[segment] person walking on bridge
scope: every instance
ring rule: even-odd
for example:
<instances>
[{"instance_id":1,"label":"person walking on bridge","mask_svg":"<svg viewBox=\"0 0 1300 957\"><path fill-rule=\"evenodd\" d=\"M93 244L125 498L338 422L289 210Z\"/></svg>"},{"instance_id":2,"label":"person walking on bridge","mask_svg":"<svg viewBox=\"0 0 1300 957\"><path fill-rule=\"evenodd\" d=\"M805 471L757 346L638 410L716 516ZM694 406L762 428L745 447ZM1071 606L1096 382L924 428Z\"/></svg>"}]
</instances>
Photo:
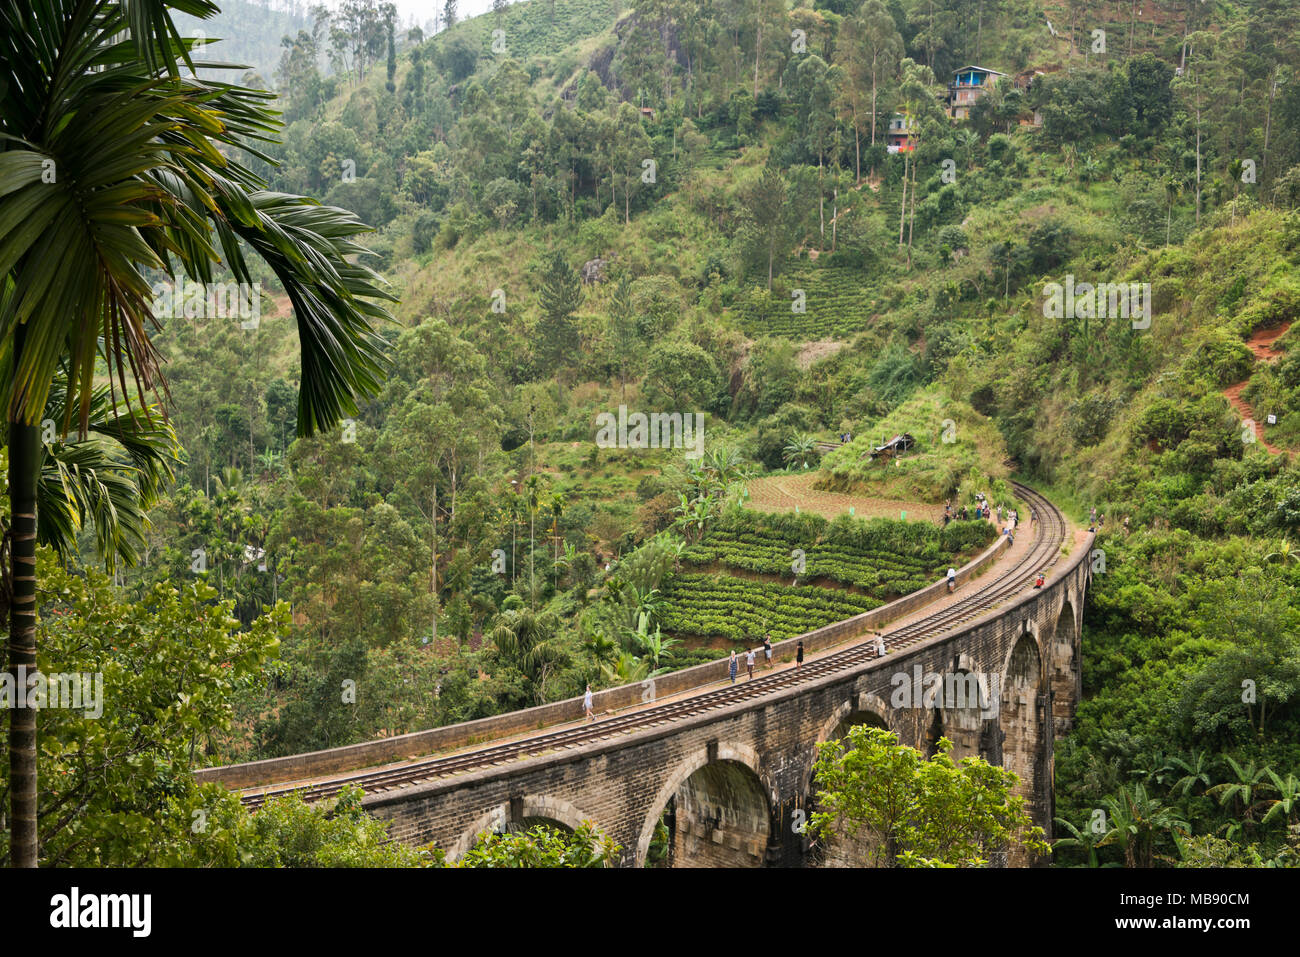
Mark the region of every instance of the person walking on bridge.
<instances>
[{"instance_id":1,"label":"person walking on bridge","mask_svg":"<svg viewBox=\"0 0 1300 957\"><path fill-rule=\"evenodd\" d=\"M948 569L947 576L948 590L950 593L955 592L956 584L956 572L955 568L951 567Z\"/></svg>"},{"instance_id":2,"label":"person walking on bridge","mask_svg":"<svg viewBox=\"0 0 1300 957\"><path fill-rule=\"evenodd\" d=\"M752 648L748 650L746 658L746 664L748 675L748 680L752 681L755 661L755 652Z\"/></svg>"},{"instance_id":3,"label":"person walking on bridge","mask_svg":"<svg viewBox=\"0 0 1300 957\"><path fill-rule=\"evenodd\" d=\"M766 665L769 670L772 668L772 660L773 652L770 635L770 632L765 634L763 645L765 657Z\"/></svg>"},{"instance_id":4,"label":"person walking on bridge","mask_svg":"<svg viewBox=\"0 0 1300 957\"><path fill-rule=\"evenodd\" d=\"M584 698L584 720L594 720L593 696L589 682L586 686Z\"/></svg>"},{"instance_id":5,"label":"person walking on bridge","mask_svg":"<svg viewBox=\"0 0 1300 957\"><path fill-rule=\"evenodd\" d=\"M738 662L735 650L733 649L730 654L729 669L730 680L732 684L734 684L738 673Z\"/></svg>"},{"instance_id":6,"label":"person walking on bridge","mask_svg":"<svg viewBox=\"0 0 1300 957\"><path fill-rule=\"evenodd\" d=\"M802 638L800 638L797 646L796 657L796 668L801 668L804 658L804 646Z\"/></svg>"}]
</instances>

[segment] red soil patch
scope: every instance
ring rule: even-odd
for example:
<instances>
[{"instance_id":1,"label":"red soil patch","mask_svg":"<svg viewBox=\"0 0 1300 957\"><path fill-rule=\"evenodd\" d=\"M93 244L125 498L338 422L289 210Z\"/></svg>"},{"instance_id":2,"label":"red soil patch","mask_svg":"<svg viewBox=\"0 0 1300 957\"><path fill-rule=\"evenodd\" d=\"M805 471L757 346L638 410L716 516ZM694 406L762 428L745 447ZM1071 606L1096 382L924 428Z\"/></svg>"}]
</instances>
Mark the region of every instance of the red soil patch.
<instances>
[{"instance_id":1,"label":"red soil patch","mask_svg":"<svg viewBox=\"0 0 1300 957\"><path fill-rule=\"evenodd\" d=\"M1275 349L1272 345L1289 330L1291 323L1287 322L1271 328L1256 331L1247 341L1248 346L1260 361L1275 362L1283 355Z\"/></svg>"},{"instance_id":2,"label":"red soil patch","mask_svg":"<svg viewBox=\"0 0 1300 957\"><path fill-rule=\"evenodd\" d=\"M1258 361L1269 363L1276 362L1282 355L1272 345L1290 328L1290 323L1283 324L1253 333L1246 343ZM1251 406L1242 398L1242 393L1248 384L1248 379L1228 387L1223 393L1233 407L1243 419L1249 419L1256 424L1258 440L1272 455L1282 454L1282 450L1268 442L1262 435L1262 429Z\"/></svg>"}]
</instances>

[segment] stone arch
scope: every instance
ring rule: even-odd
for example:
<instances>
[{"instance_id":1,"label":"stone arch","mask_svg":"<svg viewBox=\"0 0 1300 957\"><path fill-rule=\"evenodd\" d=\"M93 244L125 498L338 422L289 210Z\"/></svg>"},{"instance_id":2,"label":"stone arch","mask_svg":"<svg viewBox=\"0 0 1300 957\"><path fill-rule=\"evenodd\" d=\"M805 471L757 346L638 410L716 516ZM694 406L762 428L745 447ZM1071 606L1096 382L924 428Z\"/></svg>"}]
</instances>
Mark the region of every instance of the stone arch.
<instances>
[{"instance_id":1,"label":"stone arch","mask_svg":"<svg viewBox=\"0 0 1300 957\"><path fill-rule=\"evenodd\" d=\"M1051 646L1050 684L1052 691L1052 719L1054 736L1058 738L1068 733L1072 726L1075 709L1081 693L1081 645L1077 614L1067 596L1056 619Z\"/></svg>"},{"instance_id":2,"label":"stone arch","mask_svg":"<svg viewBox=\"0 0 1300 957\"><path fill-rule=\"evenodd\" d=\"M1041 773L1041 746L1042 731L1037 700L1043 688L1043 660L1036 637L1026 624L1008 653L1000 682L1000 722L1003 735L1003 767L1016 773L1020 779L1012 791L1032 804Z\"/></svg>"},{"instance_id":3,"label":"stone arch","mask_svg":"<svg viewBox=\"0 0 1300 957\"><path fill-rule=\"evenodd\" d=\"M813 748L813 759L816 755L816 745L843 735L837 733L842 725L869 724L888 730L896 730L891 723L891 712L884 700L874 693L863 692L854 699L845 700L821 726Z\"/></svg>"},{"instance_id":4,"label":"stone arch","mask_svg":"<svg viewBox=\"0 0 1300 957\"><path fill-rule=\"evenodd\" d=\"M895 726L896 713L890 709L884 700L874 693L863 692L841 704L823 724L819 731L817 744L843 737L851 725L866 724L892 731L901 736L901 729ZM823 844L810 860L815 866L836 867L858 867L868 856L871 847L865 839L851 839L841 829L828 845ZM806 793L802 795L796 805L807 817L819 809L816 800L815 773L810 762L806 785ZM818 749L815 744L810 758L815 762Z\"/></svg>"},{"instance_id":5,"label":"stone arch","mask_svg":"<svg viewBox=\"0 0 1300 957\"><path fill-rule=\"evenodd\" d=\"M716 748L707 746L696 750L680 761L667 778L652 801L640 831L633 861L635 866L643 866L657 825L663 812L697 772L720 765L730 765L737 784L746 776L752 785L748 796L757 798L752 804L762 806L762 821L754 821L756 831L761 831L764 847L771 828L772 804L775 792L764 778L759 757L756 751L747 745L731 742L718 742Z\"/></svg>"},{"instance_id":6,"label":"stone arch","mask_svg":"<svg viewBox=\"0 0 1300 957\"><path fill-rule=\"evenodd\" d=\"M523 797L518 807L517 822L529 826L534 823L552 823L572 831L584 820L591 820L590 816L582 814L575 806L566 800L542 795L528 795ZM468 830L463 833L447 854L449 860L459 860L473 845L482 832L501 830L511 822L511 809L509 803L503 803L490 808L482 814Z\"/></svg>"},{"instance_id":7,"label":"stone arch","mask_svg":"<svg viewBox=\"0 0 1300 957\"><path fill-rule=\"evenodd\" d=\"M950 755L955 762L967 757L980 755L982 751L984 723L987 718L995 716L986 712L998 707L992 703L997 700L993 678L976 670L963 654L961 659L950 675L944 675L945 685L942 705L935 713L929 751L930 756L937 752L937 736L947 737L953 744Z\"/></svg>"},{"instance_id":8,"label":"stone arch","mask_svg":"<svg viewBox=\"0 0 1300 957\"><path fill-rule=\"evenodd\" d=\"M588 815L584 815L571 803L563 799L542 795L530 795L523 798L519 821L527 825L536 822L557 824L569 831L573 831L585 820L592 820Z\"/></svg>"}]
</instances>

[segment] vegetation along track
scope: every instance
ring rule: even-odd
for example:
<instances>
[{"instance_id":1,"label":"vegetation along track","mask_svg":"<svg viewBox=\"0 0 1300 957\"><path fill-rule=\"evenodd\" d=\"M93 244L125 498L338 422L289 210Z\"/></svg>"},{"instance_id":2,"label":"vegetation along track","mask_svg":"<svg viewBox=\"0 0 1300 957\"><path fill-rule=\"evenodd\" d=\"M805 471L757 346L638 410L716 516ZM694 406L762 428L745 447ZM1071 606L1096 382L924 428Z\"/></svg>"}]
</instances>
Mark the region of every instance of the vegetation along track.
<instances>
[{"instance_id":1,"label":"vegetation along track","mask_svg":"<svg viewBox=\"0 0 1300 957\"><path fill-rule=\"evenodd\" d=\"M400 767L364 771L316 784L288 784L243 794L242 803L251 810L260 807L268 797L298 791L307 802L333 797L349 784L362 787L367 793L383 793L551 752L566 750L713 711L842 671L849 671L877 657L874 638L809 661L801 669L785 669L733 685L697 693L681 699L582 725L460 754L415 761ZM1014 482L1016 494L1038 512L1040 529L1031 549L1016 563L988 581L977 580L964 586L970 595L923 618L882 633L887 653L896 654L922 641L965 624L1029 588L1038 571L1049 569L1058 561L1067 528L1063 514L1042 495Z\"/></svg>"}]
</instances>

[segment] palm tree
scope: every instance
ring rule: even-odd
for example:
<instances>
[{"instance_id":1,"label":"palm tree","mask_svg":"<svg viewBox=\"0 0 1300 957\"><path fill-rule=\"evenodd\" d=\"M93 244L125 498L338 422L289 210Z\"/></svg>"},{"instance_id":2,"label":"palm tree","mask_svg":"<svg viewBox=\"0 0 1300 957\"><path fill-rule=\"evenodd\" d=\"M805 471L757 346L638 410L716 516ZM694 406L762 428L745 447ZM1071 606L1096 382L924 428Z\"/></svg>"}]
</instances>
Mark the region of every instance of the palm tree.
<instances>
[{"instance_id":1,"label":"palm tree","mask_svg":"<svg viewBox=\"0 0 1300 957\"><path fill-rule=\"evenodd\" d=\"M614 686L637 683L645 680L650 674L650 666L648 662L626 651L619 651L610 663L601 663L601 669L602 675L609 684Z\"/></svg>"},{"instance_id":2,"label":"palm tree","mask_svg":"<svg viewBox=\"0 0 1300 957\"><path fill-rule=\"evenodd\" d=\"M1187 823L1177 816L1175 811L1149 796L1141 783L1135 783L1131 791L1122 785L1117 795L1103 799L1111 825L1096 847L1122 842L1126 867L1149 867L1153 865L1156 842L1159 834L1176 830L1189 831Z\"/></svg>"},{"instance_id":3,"label":"palm tree","mask_svg":"<svg viewBox=\"0 0 1300 957\"><path fill-rule=\"evenodd\" d=\"M1288 540L1283 540L1278 549L1264 556L1263 562L1267 562L1277 559L1280 563L1284 565L1289 561L1300 563L1300 553L1293 548Z\"/></svg>"},{"instance_id":4,"label":"palm tree","mask_svg":"<svg viewBox=\"0 0 1300 957\"><path fill-rule=\"evenodd\" d=\"M964 154L967 168L974 168L975 150L979 143L979 136L975 131L968 128L962 128L955 133L955 142L958 149Z\"/></svg>"},{"instance_id":5,"label":"palm tree","mask_svg":"<svg viewBox=\"0 0 1300 957\"><path fill-rule=\"evenodd\" d=\"M552 495L549 508L553 518L552 533L555 537L555 567L560 562L560 535L558 523L564 512L566 504L566 500L563 494L557 492ZM558 566L556 570L556 581L558 584Z\"/></svg>"},{"instance_id":6,"label":"palm tree","mask_svg":"<svg viewBox=\"0 0 1300 957\"><path fill-rule=\"evenodd\" d=\"M1087 853L1087 866L1095 868L1100 866L1096 851L1102 836L1096 833L1087 825L1081 830L1073 825L1070 821L1059 817L1055 819L1058 824L1070 833L1071 837L1061 838L1053 842L1053 851L1060 848L1079 848Z\"/></svg>"},{"instance_id":7,"label":"palm tree","mask_svg":"<svg viewBox=\"0 0 1300 957\"><path fill-rule=\"evenodd\" d=\"M741 481L752 477L753 469L745 461L739 448L720 443L712 448L706 455L702 466L703 470L711 479L715 490L724 490L737 481Z\"/></svg>"},{"instance_id":8,"label":"palm tree","mask_svg":"<svg viewBox=\"0 0 1300 957\"><path fill-rule=\"evenodd\" d=\"M544 703L546 683L549 677L568 663L568 658L557 636L557 622L551 614L538 615L531 609L509 609L500 615L491 636L500 656L526 676L532 688L536 703Z\"/></svg>"},{"instance_id":9,"label":"palm tree","mask_svg":"<svg viewBox=\"0 0 1300 957\"><path fill-rule=\"evenodd\" d=\"M51 546L62 559L77 552L77 532L88 525L94 529L97 551L109 572L115 572L119 562L132 565L139 561L146 546L145 532L148 525L146 510L155 503L162 487L173 478L180 452L174 430L158 416L112 406L106 387L93 392L86 438L77 440L45 434L40 447L41 461L37 489L37 544ZM53 380L43 422L58 422L66 407L66 379L61 373ZM0 580L0 615L10 615L11 578L5 573ZM6 557L11 547L11 530L0 521L1 550ZM8 560L0 562L0 572L8 572Z\"/></svg>"},{"instance_id":10,"label":"palm tree","mask_svg":"<svg viewBox=\"0 0 1300 957\"><path fill-rule=\"evenodd\" d=\"M1254 814L1265 803L1258 799L1260 790L1271 790L1265 779L1270 773L1269 769L1256 766L1253 760L1238 764L1231 756L1225 755L1224 759L1235 776L1235 780L1219 784L1207 790L1205 794L1216 796L1221 807L1235 801L1241 816L1241 822L1232 822L1228 827L1229 837L1237 831L1255 825Z\"/></svg>"},{"instance_id":11,"label":"palm tree","mask_svg":"<svg viewBox=\"0 0 1300 957\"><path fill-rule=\"evenodd\" d=\"M643 615L648 616L651 621L656 620L664 603L663 597L658 588L650 588L642 593L635 584L629 583L626 587L626 592L631 600L631 604L638 619Z\"/></svg>"},{"instance_id":12,"label":"palm tree","mask_svg":"<svg viewBox=\"0 0 1300 957\"><path fill-rule=\"evenodd\" d=\"M1186 757L1173 757L1170 761L1171 768L1184 772L1182 776L1172 785L1171 792L1185 797L1189 796L1192 788L1198 784L1204 789L1210 786L1211 777L1209 771L1211 760L1204 751L1194 751Z\"/></svg>"},{"instance_id":13,"label":"palm tree","mask_svg":"<svg viewBox=\"0 0 1300 957\"><path fill-rule=\"evenodd\" d=\"M1292 824L1292 816L1296 809L1300 808L1300 779L1293 773L1289 773L1284 780L1269 769L1268 774L1279 797L1270 801L1268 810L1260 822L1267 825L1280 816L1286 825Z\"/></svg>"},{"instance_id":14,"label":"palm tree","mask_svg":"<svg viewBox=\"0 0 1300 957\"><path fill-rule=\"evenodd\" d=\"M66 370L68 398L61 429L88 433L96 372L108 372L111 395L148 414L145 393L167 389L149 330L157 327L146 270L211 284L218 263L248 289L253 285L244 249L254 251L285 288L297 321L302 369L297 428L303 437L334 426L347 414L357 414L357 396L377 393L382 379L382 340L371 324L386 317L376 274L358 260L367 251L354 238L367 228L350 213L301 197L266 191L264 182L234 158L241 151L270 162L252 141L269 139L278 128L267 93L197 77L188 51L195 41L181 37L172 19L173 8L206 20L219 11L211 0L0 0L0 44L7 73L0 75L0 355L8 428L12 599L8 667L36 669L35 559L42 452L38 427L58 369ZM33 867L38 857L35 711L16 708L10 722L12 864Z\"/></svg>"},{"instance_id":15,"label":"palm tree","mask_svg":"<svg viewBox=\"0 0 1300 957\"><path fill-rule=\"evenodd\" d=\"M650 615L643 612L638 617L638 624L635 630L629 629L629 633L635 644L651 658L654 676L660 673L660 657L671 658L670 649L681 643L679 639L666 638L662 635L660 627L657 623L652 634L649 630Z\"/></svg>"},{"instance_id":16,"label":"palm tree","mask_svg":"<svg viewBox=\"0 0 1300 957\"><path fill-rule=\"evenodd\" d=\"M531 604L534 611L536 610L536 586L534 562L535 536L535 517L541 506L541 488L539 475L533 474L526 479L525 484L527 491L526 504L530 520L530 542L529 559Z\"/></svg>"},{"instance_id":17,"label":"palm tree","mask_svg":"<svg viewBox=\"0 0 1300 957\"><path fill-rule=\"evenodd\" d=\"M703 497L690 501L685 494L681 494L679 504L672 509L678 517L675 521L675 525L681 528L687 542L697 542L701 538L708 523L713 516L715 501L712 497Z\"/></svg>"},{"instance_id":18,"label":"palm tree","mask_svg":"<svg viewBox=\"0 0 1300 957\"><path fill-rule=\"evenodd\" d=\"M791 437L783 448L782 458L788 468L796 462L801 462L803 468L807 468L809 459L814 458L817 450L817 445L815 437L807 433L798 433Z\"/></svg>"}]
</instances>

